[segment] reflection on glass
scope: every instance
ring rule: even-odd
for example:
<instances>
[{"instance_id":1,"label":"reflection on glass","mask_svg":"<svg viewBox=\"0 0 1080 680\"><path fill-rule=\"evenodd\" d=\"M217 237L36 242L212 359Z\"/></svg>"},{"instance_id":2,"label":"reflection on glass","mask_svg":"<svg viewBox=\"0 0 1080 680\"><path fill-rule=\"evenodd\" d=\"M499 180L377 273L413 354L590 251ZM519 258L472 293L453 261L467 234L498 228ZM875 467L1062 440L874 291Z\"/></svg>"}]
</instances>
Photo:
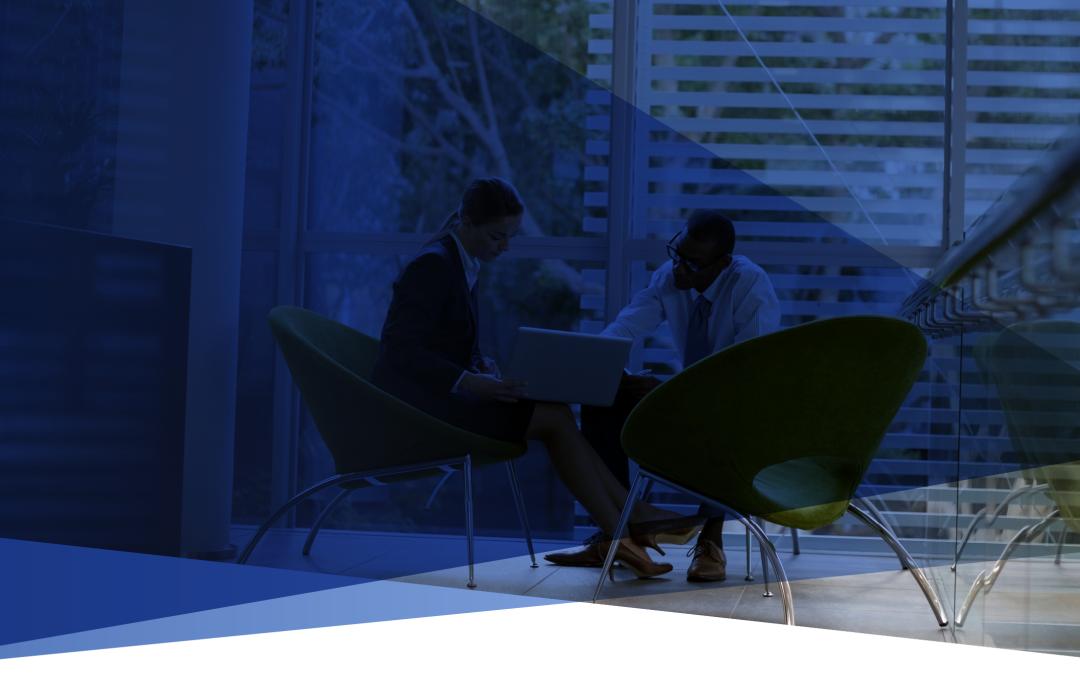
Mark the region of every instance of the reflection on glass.
<instances>
[{"instance_id":1,"label":"reflection on glass","mask_svg":"<svg viewBox=\"0 0 1080 680\"><path fill-rule=\"evenodd\" d=\"M1076 533L1080 528L1080 333L1080 323L1070 318L1017 323L1002 331L985 334L973 343L973 350L989 390L997 397L1010 451L1000 458L1001 473L970 481L969 488L987 490L994 497L972 516L966 530L964 550L958 559L957 610L955 619L959 637L964 641L1000 646L1074 653L1080 651L1080 597L1076 577Z\"/></svg>"}]
</instances>

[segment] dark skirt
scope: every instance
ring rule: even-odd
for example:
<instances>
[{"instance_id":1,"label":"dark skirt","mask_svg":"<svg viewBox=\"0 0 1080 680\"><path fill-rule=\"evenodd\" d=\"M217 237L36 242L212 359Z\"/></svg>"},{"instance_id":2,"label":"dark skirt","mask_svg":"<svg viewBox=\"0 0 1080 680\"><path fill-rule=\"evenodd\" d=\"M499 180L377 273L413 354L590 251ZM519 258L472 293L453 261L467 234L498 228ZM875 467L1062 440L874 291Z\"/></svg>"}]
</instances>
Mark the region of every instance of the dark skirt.
<instances>
[{"instance_id":1,"label":"dark skirt","mask_svg":"<svg viewBox=\"0 0 1080 680\"><path fill-rule=\"evenodd\" d=\"M520 400L515 403L479 399L464 395L451 395L445 418L447 422L460 428L490 438L513 443L525 443L526 433L535 408L535 402L528 400Z\"/></svg>"},{"instance_id":2,"label":"dark skirt","mask_svg":"<svg viewBox=\"0 0 1080 680\"><path fill-rule=\"evenodd\" d=\"M384 365L377 364L372 380L376 386L432 416L462 429L487 437L516 444L524 443L526 434L536 403L527 399L511 403L480 399L472 396L455 394L436 394L417 383L401 376Z\"/></svg>"}]
</instances>

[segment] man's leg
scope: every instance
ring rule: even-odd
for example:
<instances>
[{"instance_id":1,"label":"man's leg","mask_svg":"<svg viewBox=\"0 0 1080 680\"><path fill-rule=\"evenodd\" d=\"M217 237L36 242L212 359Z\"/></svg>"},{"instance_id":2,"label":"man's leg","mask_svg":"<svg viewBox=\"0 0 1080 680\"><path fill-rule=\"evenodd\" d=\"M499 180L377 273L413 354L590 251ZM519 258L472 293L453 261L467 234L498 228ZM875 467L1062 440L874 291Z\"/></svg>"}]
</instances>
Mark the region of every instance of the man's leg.
<instances>
[{"instance_id":1,"label":"man's leg","mask_svg":"<svg viewBox=\"0 0 1080 680\"><path fill-rule=\"evenodd\" d=\"M592 407L582 407L582 433L598 454L597 468L605 472L610 471L611 475L601 475L612 501L621 507L626 498L629 487L629 462L621 444L621 432L629 415L640 401L641 397L621 388L612 406L604 408ZM631 524L677 518L677 513L658 509L642 499L635 504L630 519Z\"/></svg>"},{"instance_id":2,"label":"man's leg","mask_svg":"<svg viewBox=\"0 0 1080 680\"><path fill-rule=\"evenodd\" d=\"M693 559L687 573L687 580L700 582L721 581L726 578L726 557L723 551L723 526L725 517L724 512L720 511L705 522L693 552ZM703 505L699 511L703 513L707 512L707 508Z\"/></svg>"},{"instance_id":3,"label":"man's leg","mask_svg":"<svg viewBox=\"0 0 1080 680\"><path fill-rule=\"evenodd\" d=\"M725 512L719 511L706 521L699 536L699 540L709 540L716 544L719 548L723 549L723 527L725 519Z\"/></svg>"}]
</instances>

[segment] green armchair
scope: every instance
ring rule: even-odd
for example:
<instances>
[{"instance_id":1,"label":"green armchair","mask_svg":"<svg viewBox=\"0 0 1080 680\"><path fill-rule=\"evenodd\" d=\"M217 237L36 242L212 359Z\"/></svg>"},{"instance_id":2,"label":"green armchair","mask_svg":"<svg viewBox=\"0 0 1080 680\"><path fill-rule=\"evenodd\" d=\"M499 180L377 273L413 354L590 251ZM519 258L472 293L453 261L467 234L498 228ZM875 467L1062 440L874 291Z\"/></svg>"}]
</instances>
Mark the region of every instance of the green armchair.
<instances>
[{"instance_id":1,"label":"green armchair","mask_svg":"<svg viewBox=\"0 0 1080 680\"><path fill-rule=\"evenodd\" d=\"M525 452L525 447L480 436L445 423L377 388L368 381L378 353L378 341L341 324L304 309L278 306L269 313L269 324L293 378L319 432L334 459L336 474L298 493L271 514L259 528L237 560L244 564L264 534L282 515L308 497L330 487L340 489L313 524L302 551L307 555L323 521L352 491L375 483L380 484L462 471L465 483L465 520L468 566L468 587L475 588L473 534L472 466L481 464L504 462L533 567L537 567L528 521L516 477L513 460Z\"/></svg>"},{"instance_id":2,"label":"green armchair","mask_svg":"<svg viewBox=\"0 0 1080 680\"><path fill-rule=\"evenodd\" d=\"M790 585L772 544L752 516L795 529L816 529L849 512L882 536L912 574L929 602L939 625L949 623L943 605L925 575L890 530L871 513L851 501L887 429L920 372L926 357L926 341L915 326L895 318L856 316L816 321L739 343L694 364L649 394L632 412L621 433L624 450L640 466L628 498L635 500L648 479L654 479L730 511L758 539L764 558L776 572L787 624L795 624ZM598 597L615 555L610 551L594 596ZM627 501L617 535L622 535L633 503Z\"/></svg>"}]
</instances>

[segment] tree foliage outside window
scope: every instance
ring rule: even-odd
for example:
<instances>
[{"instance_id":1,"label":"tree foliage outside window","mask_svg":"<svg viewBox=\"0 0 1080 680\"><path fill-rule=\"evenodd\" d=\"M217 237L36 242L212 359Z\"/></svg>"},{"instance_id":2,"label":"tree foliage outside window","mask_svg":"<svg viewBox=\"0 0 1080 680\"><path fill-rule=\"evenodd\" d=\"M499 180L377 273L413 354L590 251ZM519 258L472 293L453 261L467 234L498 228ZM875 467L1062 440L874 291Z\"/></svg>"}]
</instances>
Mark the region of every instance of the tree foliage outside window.
<instances>
[{"instance_id":1,"label":"tree foliage outside window","mask_svg":"<svg viewBox=\"0 0 1080 680\"><path fill-rule=\"evenodd\" d=\"M0 82L0 99L4 105L0 120L0 201L4 216L77 228L109 231L112 226L112 191L114 183L116 149L117 85L119 81L123 10L122 2L104 3L40 0L33 3L10 3L0 27L0 59L5 65Z\"/></svg>"}]
</instances>

